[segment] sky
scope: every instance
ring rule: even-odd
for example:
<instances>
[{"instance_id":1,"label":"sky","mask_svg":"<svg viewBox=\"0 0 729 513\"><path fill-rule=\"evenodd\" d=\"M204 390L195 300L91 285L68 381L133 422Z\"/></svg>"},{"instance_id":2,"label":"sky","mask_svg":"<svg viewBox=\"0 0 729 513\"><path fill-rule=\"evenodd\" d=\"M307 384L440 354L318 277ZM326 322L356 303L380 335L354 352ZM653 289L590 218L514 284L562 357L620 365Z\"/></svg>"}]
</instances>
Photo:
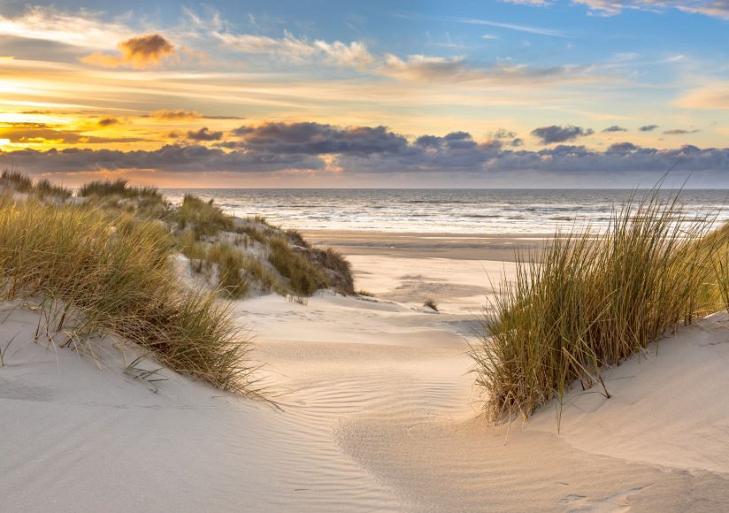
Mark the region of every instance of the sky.
<instances>
[{"instance_id":1,"label":"sky","mask_svg":"<svg viewBox=\"0 0 729 513\"><path fill-rule=\"evenodd\" d=\"M676 0L332 1L84 1L60 0L50 3L0 0L0 166L72 186L94 179L123 178L137 184L178 187L650 187L670 169L669 181L696 187L729 187L729 0Z\"/></svg>"}]
</instances>

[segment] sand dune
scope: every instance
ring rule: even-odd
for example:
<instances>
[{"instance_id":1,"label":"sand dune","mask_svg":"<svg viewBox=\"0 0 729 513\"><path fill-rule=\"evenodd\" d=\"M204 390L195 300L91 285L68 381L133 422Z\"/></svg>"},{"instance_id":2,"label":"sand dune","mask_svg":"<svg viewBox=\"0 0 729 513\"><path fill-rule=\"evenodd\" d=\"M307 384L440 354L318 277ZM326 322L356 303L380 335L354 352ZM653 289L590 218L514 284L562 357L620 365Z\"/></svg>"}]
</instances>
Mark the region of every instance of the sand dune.
<instances>
[{"instance_id":1,"label":"sand dune","mask_svg":"<svg viewBox=\"0 0 729 513\"><path fill-rule=\"evenodd\" d=\"M256 359L266 363L260 375L278 406L228 396L163 370L165 381L153 385L137 381L122 370L136 354L107 339L96 357L101 367L69 350L51 348L45 340L32 341L38 314L15 309L0 327L0 342L15 336L0 374L0 495L3 512L137 511L282 512L716 512L729 510L729 409L724 392L729 386L729 336L721 316L703 322L659 343L657 354L634 359L608 373L607 386L613 398L575 391L567 399L558 437L553 408L544 408L528 425L490 426L480 416L480 393L474 387L466 352L484 296L493 292L486 278L510 269L505 263L363 255L352 257L360 287L378 294L376 299L347 298L323 292L301 304L271 295L236 304L236 313L256 335ZM420 294L435 294L441 314L422 307Z\"/></svg>"}]
</instances>

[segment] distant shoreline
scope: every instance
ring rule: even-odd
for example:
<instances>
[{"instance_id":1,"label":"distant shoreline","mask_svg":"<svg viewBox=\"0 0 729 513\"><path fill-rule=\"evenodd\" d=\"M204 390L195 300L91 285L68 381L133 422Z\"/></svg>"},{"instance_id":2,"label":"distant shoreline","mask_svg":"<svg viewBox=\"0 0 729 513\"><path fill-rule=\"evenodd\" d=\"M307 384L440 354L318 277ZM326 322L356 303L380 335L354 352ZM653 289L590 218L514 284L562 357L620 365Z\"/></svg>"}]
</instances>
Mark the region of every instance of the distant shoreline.
<instances>
[{"instance_id":1,"label":"distant shoreline","mask_svg":"<svg viewBox=\"0 0 729 513\"><path fill-rule=\"evenodd\" d=\"M301 230L304 237L315 245L331 247L346 255L382 255L396 257L441 258L464 260L514 261L516 252L540 251L546 241L554 238L555 234L477 234L425 233L345 230L323 230Z\"/></svg>"}]
</instances>

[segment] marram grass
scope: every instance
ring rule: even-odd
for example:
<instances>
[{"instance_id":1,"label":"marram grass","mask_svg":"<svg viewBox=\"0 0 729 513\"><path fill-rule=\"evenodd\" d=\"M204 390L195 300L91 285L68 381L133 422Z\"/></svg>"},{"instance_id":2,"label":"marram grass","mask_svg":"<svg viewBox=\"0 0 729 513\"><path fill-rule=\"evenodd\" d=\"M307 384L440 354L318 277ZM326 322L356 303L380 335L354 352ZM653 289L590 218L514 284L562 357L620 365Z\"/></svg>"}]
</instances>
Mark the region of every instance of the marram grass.
<instances>
[{"instance_id":1,"label":"marram grass","mask_svg":"<svg viewBox=\"0 0 729 513\"><path fill-rule=\"evenodd\" d=\"M215 294L186 291L179 286L169 258L174 244L165 227L159 222L143 221L128 215L112 217L100 210L82 206L48 204L30 199L19 203L4 198L0 203L0 278L4 299L41 298L62 303L73 310L82 321L82 329L86 332L108 331L118 334L153 352L159 360L174 370L204 380L221 389L241 393L249 392L251 368L248 364L247 353L250 346L233 323L227 306L215 300ZM63 319L58 327L63 328Z\"/></svg>"},{"instance_id":2,"label":"marram grass","mask_svg":"<svg viewBox=\"0 0 729 513\"><path fill-rule=\"evenodd\" d=\"M680 325L690 323L696 316L716 309L716 253L726 244L725 237L706 236L710 222L685 218L674 200L662 200L656 192L637 202L631 202L614 212L609 227L600 233L586 228L552 240L541 255L521 255L517 260L515 281L503 285L502 292L492 303L493 316L486 319L481 343L473 348L472 355L476 363L477 381L488 392L487 411L492 419L501 420L522 416L526 418L538 407L563 396L577 380L584 389L598 385L602 394L609 395L600 376L603 367L617 364Z\"/></svg>"}]
</instances>

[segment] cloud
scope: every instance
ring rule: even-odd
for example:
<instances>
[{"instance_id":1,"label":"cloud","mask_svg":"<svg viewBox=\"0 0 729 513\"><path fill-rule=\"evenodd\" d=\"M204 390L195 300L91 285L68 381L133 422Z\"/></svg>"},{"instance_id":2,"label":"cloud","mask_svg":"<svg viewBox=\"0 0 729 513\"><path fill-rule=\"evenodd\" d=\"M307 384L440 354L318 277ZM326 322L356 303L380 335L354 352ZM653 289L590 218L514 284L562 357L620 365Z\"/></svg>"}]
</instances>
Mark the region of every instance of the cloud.
<instances>
[{"instance_id":1,"label":"cloud","mask_svg":"<svg viewBox=\"0 0 729 513\"><path fill-rule=\"evenodd\" d=\"M601 14L609 16L617 15L625 9L631 9L653 11L661 11L669 9L673 9L720 18L729 19L729 0L573 0L574 3L586 5L592 11Z\"/></svg>"},{"instance_id":2,"label":"cloud","mask_svg":"<svg viewBox=\"0 0 729 513\"><path fill-rule=\"evenodd\" d=\"M445 18L446 21L449 21L473 25L487 26L536 35L561 38L568 37L561 31L548 28L538 27L527 25L498 22L490 20L477 18ZM527 2L521 2L522 3L536 4L539 2Z\"/></svg>"},{"instance_id":3,"label":"cloud","mask_svg":"<svg viewBox=\"0 0 729 513\"><path fill-rule=\"evenodd\" d=\"M219 23L210 23L209 32L227 48L244 54L269 56L290 64L301 65L319 63L412 81L433 81L456 82L470 80L489 80L504 83L522 82L531 84L536 81L584 78L587 66L560 66L537 68L506 62L485 66L469 62L462 56L436 56L420 54L401 56L391 53L377 55L370 52L364 42L358 41L349 42L314 40L295 36L286 30L282 37L237 33L222 30ZM456 20L465 23L474 23L488 20ZM533 31L537 28L520 27L520 31ZM203 20L197 19L197 23L203 24ZM508 25L494 24L502 27Z\"/></svg>"},{"instance_id":4,"label":"cloud","mask_svg":"<svg viewBox=\"0 0 729 513\"><path fill-rule=\"evenodd\" d=\"M90 144L113 143L142 142L146 139L135 137L103 137L88 135L79 130L72 130L60 129L40 123L18 123L6 126L0 126L0 138L4 138L9 139L11 143L34 144L46 144L50 143L59 144Z\"/></svg>"},{"instance_id":5,"label":"cloud","mask_svg":"<svg viewBox=\"0 0 729 513\"><path fill-rule=\"evenodd\" d=\"M669 129L671 130L667 130L663 131L663 134L668 135L683 135L692 134L700 132L700 129Z\"/></svg>"},{"instance_id":6,"label":"cloud","mask_svg":"<svg viewBox=\"0 0 729 513\"><path fill-rule=\"evenodd\" d=\"M0 165L13 165L24 170L49 173L106 170L128 170L205 171L213 170L236 172L268 172L287 169L322 169L325 165L320 159L300 156L252 154L240 151L229 152L200 145L165 145L159 149L150 151L140 150L132 151L79 149L75 148L62 150L52 149L47 151L23 150L10 153L0 151Z\"/></svg>"},{"instance_id":7,"label":"cloud","mask_svg":"<svg viewBox=\"0 0 729 513\"><path fill-rule=\"evenodd\" d=\"M449 79L447 80L459 81L479 78L479 73L465 65L463 57L436 57L421 55L412 55L404 59L392 54L386 54L384 64L381 68L381 73L388 76L409 80L420 80L427 81Z\"/></svg>"},{"instance_id":8,"label":"cloud","mask_svg":"<svg viewBox=\"0 0 729 513\"><path fill-rule=\"evenodd\" d=\"M173 120L190 120L197 119L202 117L198 112L182 110L158 110L150 113L149 116L156 119L168 121Z\"/></svg>"},{"instance_id":9,"label":"cloud","mask_svg":"<svg viewBox=\"0 0 729 513\"><path fill-rule=\"evenodd\" d=\"M576 66L558 66L546 68L533 68L528 66L508 63L501 63L491 66L484 66L471 63L467 61L462 57L440 57L415 54L403 59L393 54L386 54L383 62L376 71L380 74L402 80L413 81L432 82L436 81L452 83L456 82L479 81L497 84L523 84L528 85L540 82L549 82L570 81L587 77L587 68Z\"/></svg>"},{"instance_id":10,"label":"cloud","mask_svg":"<svg viewBox=\"0 0 729 513\"><path fill-rule=\"evenodd\" d=\"M196 131L187 131L187 138L194 141L217 141L222 139L223 135L223 131L210 131L207 127L203 127Z\"/></svg>"},{"instance_id":11,"label":"cloud","mask_svg":"<svg viewBox=\"0 0 729 513\"><path fill-rule=\"evenodd\" d=\"M154 33L130 38L121 42L117 45L120 55L109 54L96 52L86 56L81 59L84 63L103 67L112 68L127 66L137 69L144 69L159 65L162 60L174 53L174 46L169 41L159 34Z\"/></svg>"},{"instance_id":12,"label":"cloud","mask_svg":"<svg viewBox=\"0 0 729 513\"><path fill-rule=\"evenodd\" d=\"M114 42L125 39L131 36L131 32L126 25L107 20L105 21L87 12L81 12L77 14L66 13L47 7L29 7L17 16L0 15L0 36L13 38L54 42L70 46L89 49L114 49Z\"/></svg>"},{"instance_id":13,"label":"cloud","mask_svg":"<svg viewBox=\"0 0 729 513\"><path fill-rule=\"evenodd\" d=\"M558 176L570 176L570 183L575 184L575 174L586 178L625 173L653 173L657 176L674 166L680 169L721 173L729 179L729 148L700 148L692 146L664 150L639 146L630 142L615 143L602 152L577 145L558 145L537 151L516 149L514 144L504 145L499 139L479 143L468 132L458 131L441 136L426 135L410 140L384 127L344 127L315 123L267 123L262 125L244 125L229 134L222 147L209 147L198 144L170 144L155 150L139 150L133 151L77 149L38 151L29 149L12 152L0 152L0 167L12 165L29 172L68 173L103 170L154 170L173 172L276 173L305 171L316 174L336 171L345 175L372 174L427 174L447 180L454 173L475 177L486 177L493 173L504 173L517 184L522 173L537 172Z\"/></svg>"},{"instance_id":14,"label":"cloud","mask_svg":"<svg viewBox=\"0 0 729 513\"><path fill-rule=\"evenodd\" d=\"M491 137L495 139L511 139L516 138L517 134L515 132L505 129L499 129L497 130L491 134Z\"/></svg>"},{"instance_id":15,"label":"cloud","mask_svg":"<svg viewBox=\"0 0 729 513\"><path fill-rule=\"evenodd\" d=\"M649 132L653 131L659 127L658 125L652 124L648 124L650 125L645 125L640 127L639 130L642 132Z\"/></svg>"},{"instance_id":16,"label":"cloud","mask_svg":"<svg viewBox=\"0 0 729 513\"><path fill-rule=\"evenodd\" d=\"M688 92L677 100L676 104L680 107L698 109L729 109L729 82L719 82L712 84L706 85Z\"/></svg>"},{"instance_id":17,"label":"cloud","mask_svg":"<svg viewBox=\"0 0 729 513\"><path fill-rule=\"evenodd\" d=\"M116 125L120 123L121 122L118 118L110 117L103 117L105 118L101 118L98 122L99 127L106 127Z\"/></svg>"},{"instance_id":18,"label":"cloud","mask_svg":"<svg viewBox=\"0 0 729 513\"><path fill-rule=\"evenodd\" d=\"M570 125L565 127L554 125L550 126L542 127L532 130L531 134L540 139L543 144L550 144L564 142L581 137L592 135L595 132L591 129L584 129L580 127Z\"/></svg>"},{"instance_id":19,"label":"cloud","mask_svg":"<svg viewBox=\"0 0 729 513\"><path fill-rule=\"evenodd\" d=\"M627 129L617 125L613 125L611 126L606 128L601 131L607 133L622 132L627 132Z\"/></svg>"},{"instance_id":20,"label":"cloud","mask_svg":"<svg viewBox=\"0 0 729 513\"><path fill-rule=\"evenodd\" d=\"M277 123L271 122L256 126L241 126L233 131L232 135L237 136L238 140L226 146L244 148L249 151L265 154L292 154L309 155L342 154L368 155L374 153L396 153L407 146L407 138L389 131L384 126L372 127L356 127L342 128L331 125L310 122L292 123Z\"/></svg>"},{"instance_id":21,"label":"cloud","mask_svg":"<svg viewBox=\"0 0 729 513\"><path fill-rule=\"evenodd\" d=\"M214 36L226 46L241 53L273 55L287 62L301 64L313 61L320 61L338 66L356 68L363 68L374 62L374 58L370 53L364 43L357 41L353 41L347 44L340 41L327 42L322 40L310 40L296 37L289 32L285 32L283 37L277 38L259 35L245 34L235 34L227 32L213 32Z\"/></svg>"}]
</instances>

